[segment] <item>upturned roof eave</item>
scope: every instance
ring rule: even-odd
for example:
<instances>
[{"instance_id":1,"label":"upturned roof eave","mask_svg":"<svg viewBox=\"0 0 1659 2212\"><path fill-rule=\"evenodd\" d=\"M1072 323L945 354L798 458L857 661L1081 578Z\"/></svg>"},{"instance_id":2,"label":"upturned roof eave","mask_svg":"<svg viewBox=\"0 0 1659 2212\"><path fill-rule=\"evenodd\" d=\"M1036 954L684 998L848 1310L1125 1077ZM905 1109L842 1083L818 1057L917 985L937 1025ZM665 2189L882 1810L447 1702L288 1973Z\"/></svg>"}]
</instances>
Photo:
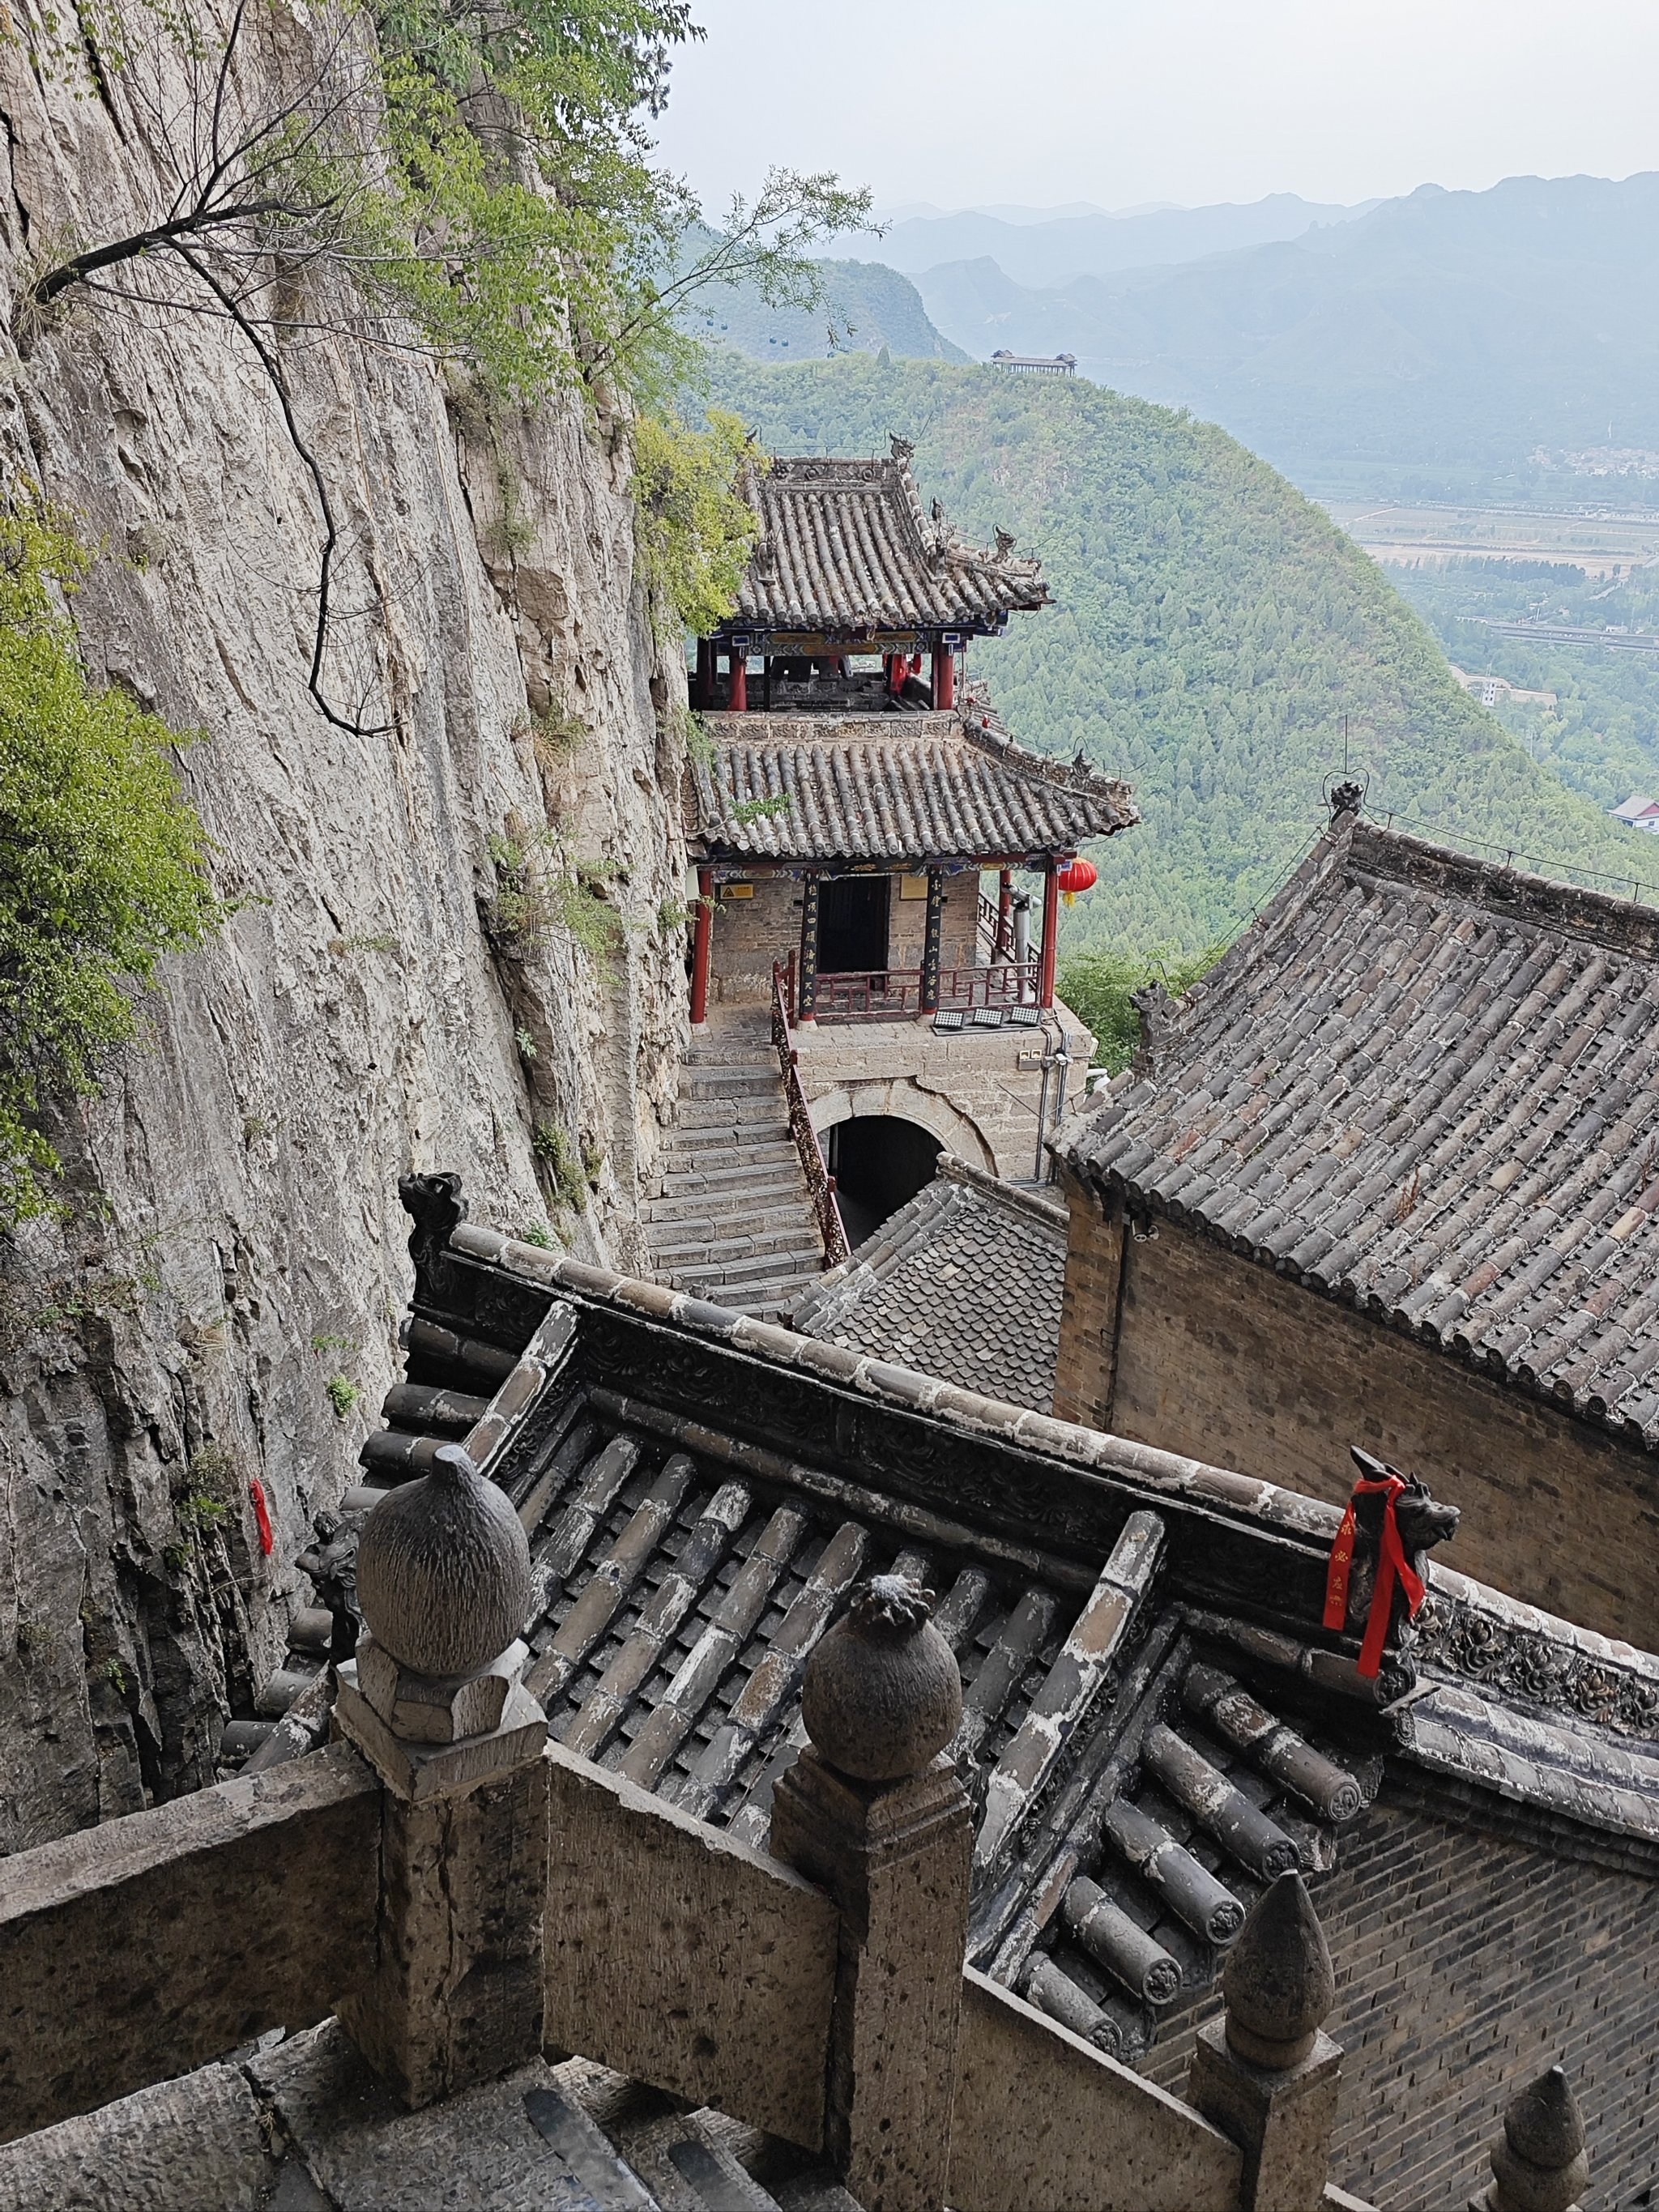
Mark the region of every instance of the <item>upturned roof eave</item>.
<instances>
[{"instance_id":1,"label":"upturned roof eave","mask_svg":"<svg viewBox=\"0 0 1659 2212\"><path fill-rule=\"evenodd\" d=\"M1328 1239L1320 1256L1304 1265L1294 1255L1323 1232L1322 1221L1287 1212L1271 1244L1223 1216L1239 1203L1240 1193L1207 1182L1196 1204L1165 1186L1184 1164L1167 1143L1147 1136L1141 1158L1102 1164L1096 1157L1097 1121L1115 1097L1140 1083L1155 1082L1163 1098L1194 1079L1193 1042L1206 1006L1279 951L1322 896L1333 875L1345 871L1364 882L1396 882L1471 906L1513 931L1571 938L1633 958L1659 959L1659 915L1617 899L1466 856L1348 813L1339 816L1279 892L1204 979L1171 1007L1160 1034L1089 1108L1069 1121L1051 1148L1067 1172L1101 1197L1188 1229L1231 1253L1367 1317L1490 1380L1646 1453L1659 1451L1659 1413L1642 1423L1620 1412L1633 1385L1609 1403L1589 1382L1570 1389L1555 1364L1540 1372L1526 1364L1524 1344L1507 1354L1485 1334L1488 1325L1466 1309L1444 1325L1380 1293L1347 1260L1328 1272L1322 1264L1339 1248Z\"/></svg>"}]
</instances>

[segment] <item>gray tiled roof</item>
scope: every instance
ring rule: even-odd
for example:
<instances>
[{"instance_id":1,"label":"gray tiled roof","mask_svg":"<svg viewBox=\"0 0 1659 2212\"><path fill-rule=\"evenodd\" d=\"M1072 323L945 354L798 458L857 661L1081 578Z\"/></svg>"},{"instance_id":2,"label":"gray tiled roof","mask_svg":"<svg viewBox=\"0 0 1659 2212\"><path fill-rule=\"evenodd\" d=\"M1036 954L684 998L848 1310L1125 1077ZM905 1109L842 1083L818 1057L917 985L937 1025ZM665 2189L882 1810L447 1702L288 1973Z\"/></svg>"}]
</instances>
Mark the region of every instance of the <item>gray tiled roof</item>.
<instances>
[{"instance_id":1,"label":"gray tiled roof","mask_svg":"<svg viewBox=\"0 0 1659 2212\"><path fill-rule=\"evenodd\" d=\"M488 1388L505 1351L521 1355L466 1444L519 1505L535 1564L528 1682L562 1742L744 1842L764 1845L774 1784L805 1741L799 1688L807 1658L862 1574L899 1570L927 1582L964 1677L964 1717L952 1749L976 1809L971 1961L1120 2057L1145 2050L1167 2004L1209 1989L1244 1910L1281 1864L1327 1871L1379 1786L1384 1753L1457 1802L1518 1803L1539 1840L1649 1875L1659 1861L1659 1662L1429 1565L1431 1606L1372 1691L1356 1679L1350 1644L1318 1627L1337 1510L1255 1480L995 1401L957 1384L460 1224L417 1191L417 1281L406 1382L363 1450L370 1476L397 1481L430 1462L436 1396ZM1153 1942L1103 1960L1071 1908L1098 1891ZM1175 1845L1189 1897L1148 1882L1149 1856Z\"/></svg>"},{"instance_id":2,"label":"gray tiled roof","mask_svg":"<svg viewBox=\"0 0 1659 2212\"><path fill-rule=\"evenodd\" d=\"M814 633L997 627L1009 611L1036 610L1049 598L1036 561L1012 558L1011 540L994 553L975 550L959 539L937 509L924 516L902 441L896 441L892 459L780 459L750 479L749 495L759 514L759 535L728 627Z\"/></svg>"},{"instance_id":3,"label":"gray tiled roof","mask_svg":"<svg viewBox=\"0 0 1659 2212\"><path fill-rule=\"evenodd\" d=\"M987 708L863 718L748 714L709 717L713 757L691 763L690 832L709 854L773 859L923 860L929 856L1017 856L1073 849L1085 839L1111 834L1139 820L1128 784L1023 749L1005 735ZM748 811L766 801L788 803L758 814Z\"/></svg>"},{"instance_id":4,"label":"gray tiled roof","mask_svg":"<svg viewBox=\"0 0 1659 2212\"><path fill-rule=\"evenodd\" d=\"M1051 1406L1065 1271L1067 1217L1062 1206L1018 1190L949 1157L941 1158L937 1176L843 1265L819 1278L793 1310L793 1327L848 1349L875 1352L1016 1405L1046 1413Z\"/></svg>"},{"instance_id":5,"label":"gray tiled roof","mask_svg":"<svg viewBox=\"0 0 1659 2212\"><path fill-rule=\"evenodd\" d=\"M1079 1174L1467 1358L1653 1444L1659 1443L1659 914L1475 861L1345 816L1219 966L1177 1006L1152 1008L1144 1053L1061 1137L1062 1154Z\"/></svg>"}]
</instances>

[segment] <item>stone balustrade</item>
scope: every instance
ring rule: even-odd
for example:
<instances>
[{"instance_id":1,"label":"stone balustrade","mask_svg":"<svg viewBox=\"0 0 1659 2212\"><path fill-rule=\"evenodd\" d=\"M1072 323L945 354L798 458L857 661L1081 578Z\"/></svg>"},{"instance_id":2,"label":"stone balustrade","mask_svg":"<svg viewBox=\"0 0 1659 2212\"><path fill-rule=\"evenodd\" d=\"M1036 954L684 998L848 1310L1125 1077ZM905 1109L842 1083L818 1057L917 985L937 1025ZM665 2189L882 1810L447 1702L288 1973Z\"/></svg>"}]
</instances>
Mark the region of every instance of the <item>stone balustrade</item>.
<instances>
[{"instance_id":1,"label":"stone balustrade","mask_svg":"<svg viewBox=\"0 0 1659 2212\"><path fill-rule=\"evenodd\" d=\"M583 2056L826 2157L866 2212L1298 2212L1322 2201L1337 2054L1318 2031L1329 1969L1300 1884L1270 1893L1234 1954L1251 1969L1229 1979L1230 2027L1194 2077L1195 2109L1158 2090L964 1966L973 1821L947 1746L962 1717L960 1676L916 1584L893 1574L864 1583L808 1662L802 1710L810 1741L775 1790L771 1856L760 1854L547 1740L544 1716L520 1683L529 1565L520 1522L462 1450L447 1446L368 1524L359 1557L367 1634L339 1674L335 1742L325 1750L0 1863L0 2141L10 2140L206 2063L270 2027L307 2027L331 2013L405 2106L438 2103L544 2053Z\"/></svg>"}]
</instances>

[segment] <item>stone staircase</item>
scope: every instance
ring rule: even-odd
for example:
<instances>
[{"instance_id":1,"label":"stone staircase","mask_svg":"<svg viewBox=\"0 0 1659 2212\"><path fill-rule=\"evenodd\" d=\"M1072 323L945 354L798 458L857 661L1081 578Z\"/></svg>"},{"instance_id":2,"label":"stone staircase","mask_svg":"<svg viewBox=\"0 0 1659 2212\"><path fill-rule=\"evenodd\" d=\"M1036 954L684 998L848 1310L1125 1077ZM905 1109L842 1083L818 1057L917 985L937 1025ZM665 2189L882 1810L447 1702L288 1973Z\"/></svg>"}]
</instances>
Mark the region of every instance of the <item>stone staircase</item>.
<instances>
[{"instance_id":1,"label":"stone staircase","mask_svg":"<svg viewBox=\"0 0 1659 2212\"><path fill-rule=\"evenodd\" d=\"M787 1121L784 1087L766 1016L745 1011L711 1016L705 1035L690 1045L682 1068L676 1124L659 1172L642 1208L656 1279L740 1312L778 1318L823 1271L823 1248L805 1176Z\"/></svg>"},{"instance_id":2,"label":"stone staircase","mask_svg":"<svg viewBox=\"0 0 1659 2212\"><path fill-rule=\"evenodd\" d=\"M568 2176L584 2192L580 2203L613 2212L861 2212L856 2202L827 2170L810 2158L707 2108L688 2112L679 2101L577 2060L544 2075L544 2085L525 2094L525 2111ZM556 2190L541 2201L562 2208L566 2201Z\"/></svg>"}]
</instances>

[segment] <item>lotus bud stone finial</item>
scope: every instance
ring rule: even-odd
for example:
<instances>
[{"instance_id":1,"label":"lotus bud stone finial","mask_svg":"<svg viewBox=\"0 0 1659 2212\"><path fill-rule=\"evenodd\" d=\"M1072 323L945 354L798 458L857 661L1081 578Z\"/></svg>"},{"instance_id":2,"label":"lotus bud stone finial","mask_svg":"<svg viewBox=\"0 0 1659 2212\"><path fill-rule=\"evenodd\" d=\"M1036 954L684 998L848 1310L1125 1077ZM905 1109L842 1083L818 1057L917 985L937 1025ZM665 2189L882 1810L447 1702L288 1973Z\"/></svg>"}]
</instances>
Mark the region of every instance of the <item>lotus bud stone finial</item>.
<instances>
[{"instance_id":1,"label":"lotus bud stone finial","mask_svg":"<svg viewBox=\"0 0 1659 2212\"><path fill-rule=\"evenodd\" d=\"M872 1577L855 1589L846 1613L819 1644L809 1662L803 1686L802 1714L812 1743L827 1762L847 1776L866 1782L895 1781L921 1772L954 1735L963 1714L961 1678L954 1654L930 1619L933 1595L909 1577L889 1573Z\"/></svg>"}]
</instances>

